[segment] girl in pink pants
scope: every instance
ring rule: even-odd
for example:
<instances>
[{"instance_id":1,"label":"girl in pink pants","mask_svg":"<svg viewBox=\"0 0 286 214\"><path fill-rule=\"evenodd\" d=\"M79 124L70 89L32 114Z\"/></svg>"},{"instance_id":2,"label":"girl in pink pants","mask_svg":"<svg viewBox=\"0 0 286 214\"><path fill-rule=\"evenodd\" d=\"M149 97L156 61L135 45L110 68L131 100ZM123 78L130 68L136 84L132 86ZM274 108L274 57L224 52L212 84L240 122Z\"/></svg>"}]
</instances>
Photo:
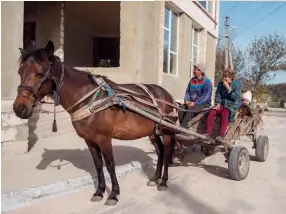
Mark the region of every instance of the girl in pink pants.
<instances>
[{"instance_id":1,"label":"girl in pink pants","mask_svg":"<svg viewBox=\"0 0 286 214\"><path fill-rule=\"evenodd\" d=\"M221 117L220 131L218 136L215 140L221 143L225 142L224 136L225 136L229 123L234 120L235 114L238 109L240 105L241 91L241 83L234 79L234 71L230 69L226 69L223 73L223 81L219 82L217 88L215 95L215 102L216 106L209 111L207 119L206 128L206 132L205 134L207 138L209 138L214 127L214 117L217 116Z\"/></svg>"}]
</instances>

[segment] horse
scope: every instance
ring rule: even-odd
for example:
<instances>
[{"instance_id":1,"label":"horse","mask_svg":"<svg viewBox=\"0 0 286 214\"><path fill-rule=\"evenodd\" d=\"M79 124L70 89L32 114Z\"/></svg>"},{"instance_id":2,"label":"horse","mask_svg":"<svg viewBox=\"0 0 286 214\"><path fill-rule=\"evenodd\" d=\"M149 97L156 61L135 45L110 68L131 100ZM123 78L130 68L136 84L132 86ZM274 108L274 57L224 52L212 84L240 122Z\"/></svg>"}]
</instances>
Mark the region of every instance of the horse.
<instances>
[{"instance_id":1,"label":"horse","mask_svg":"<svg viewBox=\"0 0 286 214\"><path fill-rule=\"evenodd\" d=\"M102 201L106 186L105 178L103 168L103 157L105 162L107 170L110 176L112 185L111 191L104 205L115 206L118 202L118 197L120 193L120 189L115 170L115 161L113 156L112 143L112 139L127 140L134 140L148 136L155 148L158 159L156 169L154 175L147 183L148 186L157 186L158 191L167 191L168 170L172 155L175 136L174 131L155 122L129 109L124 108L119 105L111 105L102 110L93 112L89 109L89 115L81 118L80 114L76 114L88 105L108 97L110 91L115 94L124 91L130 94L133 92L133 101L140 99L148 109L152 108L161 112L167 120L176 124L177 118L177 111L175 115L170 114L175 111L176 102L170 93L160 86L153 84L118 84L112 81L107 77L99 75L92 75L88 72L69 67L62 62L59 57L54 55L54 45L52 41L48 41L47 45L43 48L39 48L30 50L24 50L19 47L21 54L19 60L19 66L18 73L21 77L21 81L17 91L17 96L13 105L13 109L17 117L24 119L30 118L37 103L41 101L43 97L54 95L54 99L55 105L61 105L72 117L72 124L78 136L83 138L92 156L96 170L98 179L98 186L90 200L94 202ZM100 90L101 85L98 79L103 80L106 84L108 90ZM153 108L146 104L151 103L150 100L158 106ZM96 91L98 89L96 96L92 92Z\"/></svg>"}]
</instances>

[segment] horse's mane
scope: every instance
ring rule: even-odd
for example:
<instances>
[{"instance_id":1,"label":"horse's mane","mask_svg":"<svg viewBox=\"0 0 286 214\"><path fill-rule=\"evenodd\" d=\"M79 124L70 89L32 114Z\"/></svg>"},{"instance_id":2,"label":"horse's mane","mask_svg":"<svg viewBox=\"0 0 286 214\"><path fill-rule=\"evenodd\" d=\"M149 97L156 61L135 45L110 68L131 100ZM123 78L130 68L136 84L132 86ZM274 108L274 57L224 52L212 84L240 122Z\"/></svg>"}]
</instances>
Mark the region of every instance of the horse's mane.
<instances>
[{"instance_id":1,"label":"horse's mane","mask_svg":"<svg viewBox=\"0 0 286 214\"><path fill-rule=\"evenodd\" d=\"M22 50L21 52L21 56L19 58L19 62L20 64L24 63L27 59L32 57L33 58L37 61L41 61L45 60L44 55L45 57L45 49L25 49L27 50Z\"/></svg>"}]
</instances>

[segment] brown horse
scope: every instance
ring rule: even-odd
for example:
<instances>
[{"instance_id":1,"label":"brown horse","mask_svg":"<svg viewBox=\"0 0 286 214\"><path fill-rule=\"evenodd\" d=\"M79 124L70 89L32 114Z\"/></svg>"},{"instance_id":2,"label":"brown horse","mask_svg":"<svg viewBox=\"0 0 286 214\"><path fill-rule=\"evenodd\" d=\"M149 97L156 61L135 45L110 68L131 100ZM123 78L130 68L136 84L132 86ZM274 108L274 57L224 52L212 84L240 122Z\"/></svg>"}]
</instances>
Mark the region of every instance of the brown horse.
<instances>
[{"instance_id":1,"label":"brown horse","mask_svg":"<svg viewBox=\"0 0 286 214\"><path fill-rule=\"evenodd\" d=\"M112 148L112 138L123 140L133 140L148 136L155 147L158 159L156 171L152 179L146 184L150 186L157 186L159 191L167 190L168 169L172 154L172 144L174 137L173 131L156 123L130 110L125 110L116 104L103 110L90 115L81 120L71 121L78 135L84 139L92 155L98 176L98 187L90 201L102 201L106 186L103 168L102 154L112 181L112 190L106 202L106 205L115 205L118 201L117 197L120 193L119 186L115 172L115 165ZM44 97L53 93L55 94L55 103L59 104L71 114L87 105L91 99L91 95L77 105L73 105L91 91L100 85L94 80L90 74L68 67L62 63L58 57L54 56L54 46L50 40L44 49L28 50L21 50L20 66L18 72L21 78L21 83L18 88L18 92L17 97L13 105L14 112L19 118L26 119L32 116L33 109L37 102ZM150 102L148 90L156 98L163 100L164 102L158 102L158 109L166 115L173 112L174 108L165 102L176 104L172 96L162 87L152 84L145 84L147 91L136 84L117 84L106 78L98 75L97 77L102 77L112 89L114 93L119 93L121 87L142 95L141 98ZM107 91L102 91L97 98L101 99L108 97ZM165 116L170 121L176 122L178 116ZM164 164L164 172L162 177L162 170ZM161 129L157 129L158 125ZM162 136L162 141L159 136Z\"/></svg>"}]
</instances>

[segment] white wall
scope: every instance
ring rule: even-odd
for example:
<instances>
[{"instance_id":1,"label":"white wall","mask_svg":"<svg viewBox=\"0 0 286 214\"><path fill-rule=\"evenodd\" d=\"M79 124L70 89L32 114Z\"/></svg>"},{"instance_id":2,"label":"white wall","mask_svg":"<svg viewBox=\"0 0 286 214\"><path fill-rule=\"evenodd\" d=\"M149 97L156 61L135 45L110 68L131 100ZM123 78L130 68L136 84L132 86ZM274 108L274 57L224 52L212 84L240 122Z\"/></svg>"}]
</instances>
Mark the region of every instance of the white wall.
<instances>
[{"instance_id":1,"label":"white wall","mask_svg":"<svg viewBox=\"0 0 286 214\"><path fill-rule=\"evenodd\" d=\"M218 25L217 25L200 9L193 1L189 0L173 0L172 2L196 22L204 28L215 37L218 38L219 28L218 30ZM217 22L218 24L219 16L219 1L217 1L216 14L217 18Z\"/></svg>"}]
</instances>

